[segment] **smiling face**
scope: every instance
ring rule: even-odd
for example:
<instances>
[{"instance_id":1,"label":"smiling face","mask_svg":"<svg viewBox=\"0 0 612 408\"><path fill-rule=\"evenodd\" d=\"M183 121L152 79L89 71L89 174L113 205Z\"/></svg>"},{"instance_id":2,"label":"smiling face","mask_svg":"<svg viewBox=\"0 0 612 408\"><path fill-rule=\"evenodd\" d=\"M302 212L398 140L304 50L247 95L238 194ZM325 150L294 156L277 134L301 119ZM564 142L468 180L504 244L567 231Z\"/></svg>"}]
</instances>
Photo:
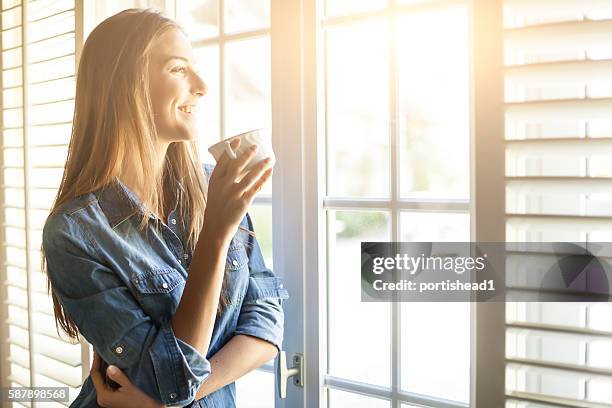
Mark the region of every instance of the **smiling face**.
<instances>
[{"instance_id":1,"label":"smiling face","mask_svg":"<svg viewBox=\"0 0 612 408\"><path fill-rule=\"evenodd\" d=\"M163 142L171 142L193 140L196 136L196 106L199 100L207 91L206 85L196 72L192 47L186 37L180 30L173 28L166 31L152 44L149 59L149 88L155 123L159 140Z\"/></svg>"}]
</instances>

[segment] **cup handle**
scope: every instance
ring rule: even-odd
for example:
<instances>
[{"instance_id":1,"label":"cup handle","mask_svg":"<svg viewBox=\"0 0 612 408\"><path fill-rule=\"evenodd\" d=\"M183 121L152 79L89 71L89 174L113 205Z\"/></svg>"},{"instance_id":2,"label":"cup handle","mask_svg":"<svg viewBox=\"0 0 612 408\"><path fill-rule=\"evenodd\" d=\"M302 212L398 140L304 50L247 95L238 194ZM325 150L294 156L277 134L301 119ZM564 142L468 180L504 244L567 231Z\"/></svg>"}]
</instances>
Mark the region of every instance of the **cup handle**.
<instances>
[{"instance_id":1,"label":"cup handle","mask_svg":"<svg viewBox=\"0 0 612 408\"><path fill-rule=\"evenodd\" d=\"M237 157L230 144L230 141L229 141L225 143L225 151L230 159L236 159Z\"/></svg>"}]
</instances>

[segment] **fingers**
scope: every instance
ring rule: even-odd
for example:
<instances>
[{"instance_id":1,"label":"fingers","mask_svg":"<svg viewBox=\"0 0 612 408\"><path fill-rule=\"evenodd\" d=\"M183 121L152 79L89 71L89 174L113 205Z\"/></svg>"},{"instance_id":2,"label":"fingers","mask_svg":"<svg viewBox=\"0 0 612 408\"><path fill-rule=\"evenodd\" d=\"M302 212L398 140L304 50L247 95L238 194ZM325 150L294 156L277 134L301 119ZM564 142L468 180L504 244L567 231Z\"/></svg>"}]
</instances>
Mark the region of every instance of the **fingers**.
<instances>
[{"instance_id":1,"label":"fingers","mask_svg":"<svg viewBox=\"0 0 612 408\"><path fill-rule=\"evenodd\" d=\"M247 173L240 182L239 185L242 191L249 190L252 186L261 176L267 169L271 161L270 157L260 162Z\"/></svg>"},{"instance_id":2,"label":"fingers","mask_svg":"<svg viewBox=\"0 0 612 408\"><path fill-rule=\"evenodd\" d=\"M236 177L242 173L244 169L250 161L250 160L254 155L257 150L257 145L252 145L249 149L240 156L232 163L228 164L228 172L232 172L233 176Z\"/></svg>"},{"instance_id":3,"label":"fingers","mask_svg":"<svg viewBox=\"0 0 612 408\"><path fill-rule=\"evenodd\" d=\"M98 393L109 390L107 386L104 381L100 369L101 360L100 356L96 353L94 353L94 359L90 373L91 378L94 385Z\"/></svg>"},{"instance_id":4,"label":"fingers","mask_svg":"<svg viewBox=\"0 0 612 408\"><path fill-rule=\"evenodd\" d=\"M227 152L224 151L221 155L215 167L215 171L213 171L213 175L216 172L221 175L225 175L227 170L228 165L234 160L228 156ZM233 151L239 148L241 141L239 138L234 138L236 139L231 140L230 145Z\"/></svg>"},{"instance_id":5,"label":"fingers","mask_svg":"<svg viewBox=\"0 0 612 408\"><path fill-rule=\"evenodd\" d=\"M263 186L271 177L273 173L273 168L268 168L263 174L251 187L251 188L244 193L245 199L252 200L255 195L260 191Z\"/></svg>"},{"instance_id":6,"label":"fingers","mask_svg":"<svg viewBox=\"0 0 612 408\"><path fill-rule=\"evenodd\" d=\"M117 383L122 386L128 386L133 384L131 382L125 373L120 369L117 367L113 365L112 365L107 368L107 374L111 379Z\"/></svg>"},{"instance_id":7,"label":"fingers","mask_svg":"<svg viewBox=\"0 0 612 408\"><path fill-rule=\"evenodd\" d=\"M94 351L94 356L92 365L91 370L95 370L99 371L101 362L101 359L98 353Z\"/></svg>"}]
</instances>

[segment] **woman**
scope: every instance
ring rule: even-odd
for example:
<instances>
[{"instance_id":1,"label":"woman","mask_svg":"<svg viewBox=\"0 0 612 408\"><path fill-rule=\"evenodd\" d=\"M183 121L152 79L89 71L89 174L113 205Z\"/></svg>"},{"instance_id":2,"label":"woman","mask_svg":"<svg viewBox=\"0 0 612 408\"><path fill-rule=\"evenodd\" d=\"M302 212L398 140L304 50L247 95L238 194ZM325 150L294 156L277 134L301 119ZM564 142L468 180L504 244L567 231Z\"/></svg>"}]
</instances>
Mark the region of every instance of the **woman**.
<instances>
[{"instance_id":1,"label":"woman","mask_svg":"<svg viewBox=\"0 0 612 408\"><path fill-rule=\"evenodd\" d=\"M196 73L191 45L177 23L153 11L132 9L110 17L93 30L83 48L78 71L73 129L64 173L57 197L43 231L43 271L47 271L57 324L74 340L82 334L106 364L119 368L139 391L157 405L184 406L196 401L193 406L235 407L235 380L275 356L281 346L283 326L282 300L289 297L278 278L265 266L247 210L255 195L273 173L266 159L237 180L254 151L248 151L233 161L224 154L215 167L202 169L197 151L194 111L198 101L206 92L206 85ZM99 402L90 375L71 407L97 407ZM237 138L231 147L240 146Z\"/></svg>"}]
</instances>

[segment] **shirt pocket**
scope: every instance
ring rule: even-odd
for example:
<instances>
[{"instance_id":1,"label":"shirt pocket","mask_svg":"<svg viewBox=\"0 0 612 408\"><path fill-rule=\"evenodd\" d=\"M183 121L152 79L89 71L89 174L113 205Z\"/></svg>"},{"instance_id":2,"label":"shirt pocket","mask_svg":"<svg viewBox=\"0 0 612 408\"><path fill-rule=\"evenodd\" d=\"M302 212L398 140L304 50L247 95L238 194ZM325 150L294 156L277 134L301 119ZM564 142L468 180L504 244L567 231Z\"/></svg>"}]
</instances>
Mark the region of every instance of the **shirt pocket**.
<instances>
[{"instance_id":1,"label":"shirt pocket","mask_svg":"<svg viewBox=\"0 0 612 408\"><path fill-rule=\"evenodd\" d=\"M249 269L249 259L244 246L243 245L239 245L228 250L226 261L225 279L226 281L226 298L230 305L239 305L243 297L248 283Z\"/></svg>"},{"instance_id":2,"label":"shirt pocket","mask_svg":"<svg viewBox=\"0 0 612 408\"><path fill-rule=\"evenodd\" d=\"M154 269L135 274L131 278L131 282L136 292L139 301L146 313L159 322L171 317L174 313L182 295L185 283L185 280L178 270L171 268L164 268L160 269Z\"/></svg>"}]
</instances>

